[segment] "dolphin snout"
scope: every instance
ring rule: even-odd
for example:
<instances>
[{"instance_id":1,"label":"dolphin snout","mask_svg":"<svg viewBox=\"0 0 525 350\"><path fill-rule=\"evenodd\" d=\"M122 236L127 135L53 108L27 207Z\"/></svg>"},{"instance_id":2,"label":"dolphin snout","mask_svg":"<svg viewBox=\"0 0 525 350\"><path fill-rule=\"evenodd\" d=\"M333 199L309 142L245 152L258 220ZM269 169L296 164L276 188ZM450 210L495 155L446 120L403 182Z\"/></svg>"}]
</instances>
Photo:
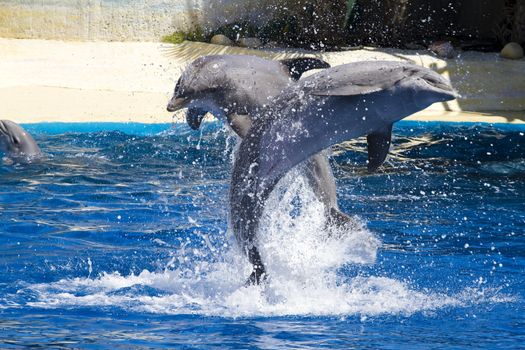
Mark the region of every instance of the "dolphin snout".
<instances>
[{"instance_id":1,"label":"dolphin snout","mask_svg":"<svg viewBox=\"0 0 525 350\"><path fill-rule=\"evenodd\" d=\"M186 104L187 99L185 98L175 98L175 97L171 99L167 106L167 111L170 112L174 112L184 107L185 102Z\"/></svg>"}]
</instances>

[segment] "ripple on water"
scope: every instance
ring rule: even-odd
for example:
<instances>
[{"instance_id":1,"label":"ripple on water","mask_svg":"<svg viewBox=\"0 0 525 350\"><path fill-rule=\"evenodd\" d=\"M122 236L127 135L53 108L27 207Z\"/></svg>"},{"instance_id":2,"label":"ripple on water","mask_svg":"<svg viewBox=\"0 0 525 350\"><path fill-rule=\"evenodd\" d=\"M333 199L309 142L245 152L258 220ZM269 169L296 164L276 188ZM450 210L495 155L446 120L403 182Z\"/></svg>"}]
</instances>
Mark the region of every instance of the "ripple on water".
<instances>
[{"instance_id":1,"label":"ripple on water","mask_svg":"<svg viewBox=\"0 0 525 350\"><path fill-rule=\"evenodd\" d=\"M195 334L220 337L205 344L284 348L292 345L348 347L356 342L364 347L381 344L429 344L422 334L447 344L471 344L458 333L466 321L472 328L472 337L485 340L482 347L487 347L503 333L523 338L516 315L525 312L523 288L525 225L523 172L525 139L521 130L482 126L406 123L397 128L393 155L378 174L366 175L362 139L338 147L332 161L337 176L340 208L353 216L353 224L341 231L326 226L323 209L296 168L271 196L261 224L260 249L270 275L265 286L243 287L250 268L228 232L228 188L233 140L215 125L200 134L182 128L157 134L109 132L37 133L37 139L48 156L47 161L30 165L0 165L0 327L20 345L40 344L58 345L117 340L129 346L162 344L170 333L175 344L196 345ZM84 323L90 323L96 336L81 330ZM260 334L260 342L251 342L249 334ZM56 337L54 343L38 333ZM483 320L483 330L474 325Z\"/></svg>"}]
</instances>

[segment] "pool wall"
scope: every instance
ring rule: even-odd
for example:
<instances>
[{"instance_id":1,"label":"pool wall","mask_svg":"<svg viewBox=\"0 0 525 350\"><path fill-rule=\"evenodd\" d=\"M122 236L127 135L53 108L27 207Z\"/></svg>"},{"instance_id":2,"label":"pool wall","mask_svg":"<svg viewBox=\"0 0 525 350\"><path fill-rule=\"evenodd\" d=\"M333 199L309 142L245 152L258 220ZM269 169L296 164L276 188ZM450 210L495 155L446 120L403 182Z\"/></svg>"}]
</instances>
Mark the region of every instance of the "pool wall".
<instances>
[{"instance_id":1,"label":"pool wall","mask_svg":"<svg viewBox=\"0 0 525 350\"><path fill-rule=\"evenodd\" d=\"M263 11L270 0L144 0L140 1L130 0L46 0L0 0L0 37L82 40L131 41L135 40L146 41L157 41L163 36L171 33L175 30L188 30L194 25L212 26L226 21L249 20L254 23L263 20L269 11Z\"/></svg>"},{"instance_id":2,"label":"pool wall","mask_svg":"<svg viewBox=\"0 0 525 350\"><path fill-rule=\"evenodd\" d=\"M504 60L496 53L460 52L456 58L446 60L438 58L428 51L367 48L338 52L308 52L293 50L255 50L187 42L177 45L148 42L71 42L44 40L0 39L0 119L9 119L24 123L47 122L121 122L158 123L182 121L182 114L174 116L165 109L180 73L188 63L201 56L213 54L253 54L272 59L279 59L302 55L314 55L329 62L332 66L364 60L403 60L434 69L450 80L460 96L457 100L445 103L437 103L410 118L420 120L433 120L462 122L521 123L525 122L525 60Z\"/></svg>"}]
</instances>

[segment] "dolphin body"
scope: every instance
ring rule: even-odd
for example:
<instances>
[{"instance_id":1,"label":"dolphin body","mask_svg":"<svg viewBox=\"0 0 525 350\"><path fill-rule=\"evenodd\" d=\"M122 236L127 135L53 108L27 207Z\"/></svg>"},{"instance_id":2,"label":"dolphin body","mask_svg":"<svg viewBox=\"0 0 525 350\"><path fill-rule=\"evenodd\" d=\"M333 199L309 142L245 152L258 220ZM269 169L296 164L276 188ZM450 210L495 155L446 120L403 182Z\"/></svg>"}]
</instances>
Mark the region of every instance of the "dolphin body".
<instances>
[{"instance_id":1,"label":"dolphin body","mask_svg":"<svg viewBox=\"0 0 525 350\"><path fill-rule=\"evenodd\" d=\"M375 150L372 162L382 162L389 146L392 124L435 103L454 99L457 95L448 81L432 70L404 62L382 61L348 63L347 64L327 69L301 80L297 84L289 86L266 108L254 120L251 129L239 146L234 164L230 190L230 212L232 228L237 241L244 249L254 269L249 278L250 283L259 284L265 275L265 268L258 250L256 235L266 200L280 179L292 168L317 153L335 144L367 134L369 151Z\"/></svg>"},{"instance_id":2,"label":"dolphin body","mask_svg":"<svg viewBox=\"0 0 525 350\"><path fill-rule=\"evenodd\" d=\"M5 153L8 157L18 160L16 161L28 162L42 155L41 150L31 135L19 125L9 120L0 120L0 152Z\"/></svg>"},{"instance_id":3,"label":"dolphin body","mask_svg":"<svg viewBox=\"0 0 525 350\"><path fill-rule=\"evenodd\" d=\"M187 107L186 120L191 128L198 129L205 114L210 112L220 119L225 119L231 128L242 138L246 136L252 124L254 116L263 115L259 113L270 104L275 96L279 95L282 91L297 80L305 71L316 68L326 68L330 67L326 62L313 58L300 58L278 61L272 61L253 56L228 55L206 56L196 60L184 71L175 88L174 96L169 103L167 109L173 112L182 107ZM341 226L351 220L348 216L340 211L337 204L337 197L335 179L325 151L311 156L307 161L303 172L316 196L324 205L330 223Z\"/></svg>"}]
</instances>

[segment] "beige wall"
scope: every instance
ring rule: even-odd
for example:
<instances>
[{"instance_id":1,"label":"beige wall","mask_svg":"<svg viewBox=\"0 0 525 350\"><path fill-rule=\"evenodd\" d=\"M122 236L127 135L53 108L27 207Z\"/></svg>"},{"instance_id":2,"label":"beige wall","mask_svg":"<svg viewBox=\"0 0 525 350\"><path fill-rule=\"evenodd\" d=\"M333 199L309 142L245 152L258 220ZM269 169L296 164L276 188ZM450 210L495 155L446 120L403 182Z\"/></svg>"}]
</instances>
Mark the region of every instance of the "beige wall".
<instances>
[{"instance_id":1,"label":"beige wall","mask_svg":"<svg viewBox=\"0 0 525 350\"><path fill-rule=\"evenodd\" d=\"M243 19L247 19L257 23L273 12L268 10L269 0L17 0L0 0L0 37L78 40L141 41L157 41L163 36L171 33L176 30L186 30L194 24L209 28L213 28L224 23Z\"/></svg>"}]
</instances>

